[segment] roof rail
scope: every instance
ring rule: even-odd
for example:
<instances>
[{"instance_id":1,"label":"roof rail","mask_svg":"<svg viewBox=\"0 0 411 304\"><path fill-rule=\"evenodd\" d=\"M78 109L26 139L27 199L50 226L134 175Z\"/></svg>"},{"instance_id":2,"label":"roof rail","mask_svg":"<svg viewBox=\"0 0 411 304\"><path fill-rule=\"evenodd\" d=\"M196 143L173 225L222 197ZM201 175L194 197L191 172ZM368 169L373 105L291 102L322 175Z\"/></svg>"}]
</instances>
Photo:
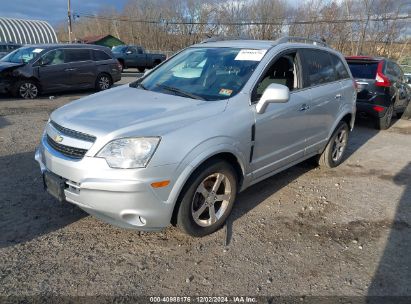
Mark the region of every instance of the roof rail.
<instances>
[{"instance_id":1,"label":"roof rail","mask_svg":"<svg viewBox=\"0 0 411 304\"><path fill-rule=\"evenodd\" d=\"M293 42L298 42L316 45L319 45L325 47L329 47L325 42L325 41L318 39L306 38L302 37L286 36L284 37L282 37L274 41L278 44Z\"/></svg>"},{"instance_id":2,"label":"roof rail","mask_svg":"<svg viewBox=\"0 0 411 304\"><path fill-rule=\"evenodd\" d=\"M214 37L210 37L200 42L201 44L204 43L214 42L230 40L248 40L253 39L247 36L212 36Z\"/></svg>"}]
</instances>

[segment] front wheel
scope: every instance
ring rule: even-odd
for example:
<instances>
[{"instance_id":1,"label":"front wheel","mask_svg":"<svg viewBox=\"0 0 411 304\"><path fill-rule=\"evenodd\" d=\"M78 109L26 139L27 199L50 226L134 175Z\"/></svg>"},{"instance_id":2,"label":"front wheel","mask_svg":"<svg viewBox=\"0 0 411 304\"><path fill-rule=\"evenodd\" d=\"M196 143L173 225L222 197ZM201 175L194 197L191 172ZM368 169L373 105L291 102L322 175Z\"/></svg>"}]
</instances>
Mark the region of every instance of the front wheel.
<instances>
[{"instance_id":1,"label":"front wheel","mask_svg":"<svg viewBox=\"0 0 411 304\"><path fill-rule=\"evenodd\" d=\"M18 82L17 83L15 87L14 94L14 95L21 98L28 99L34 99L38 97L39 93L39 86L35 81L29 80L23 80Z\"/></svg>"},{"instance_id":2,"label":"front wheel","mask_svg":"<svg viewBox=\"0 0 411 304\"><path fill-rule=\"evenodd\" d=\"M348 143L349 131L349 127L345 121L341 121L338 125L336 129L330 139L325 149L319 158L319 165L323 167L332 168L336 167L342 162L346 149Z\"/></svg>"},{"instance_id":3,"label":"front wheel","mask_svg":"<svg viewBox=\"0 0 411 304\"><path fill-rule=\"evenodd\" d=\"M238 179L234 169L226 161L216 160L206 163L197 170L188 181L182 195L177 216L177 226L191 236L200 237L213 233L222 226L230 213L236 197Z\"/></svg>"}]
</instances>

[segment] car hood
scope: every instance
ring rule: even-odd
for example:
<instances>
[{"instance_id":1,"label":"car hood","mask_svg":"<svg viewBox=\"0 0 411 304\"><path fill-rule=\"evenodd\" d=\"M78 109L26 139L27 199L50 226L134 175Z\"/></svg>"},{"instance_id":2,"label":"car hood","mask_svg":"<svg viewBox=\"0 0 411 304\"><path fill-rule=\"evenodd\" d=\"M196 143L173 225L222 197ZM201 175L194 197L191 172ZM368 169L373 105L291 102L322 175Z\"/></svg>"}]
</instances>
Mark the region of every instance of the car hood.
<instances>
[{"instance_id":1,"label":"car hood","mask_svg":"<svg viewBox=\"0 0 411 304\"><path fill-rule=\"evenodd\" d=\"M16 67L22 66L25 64L19 63L5 62L1 62L0 60L0 72L6 70L6 69Z\"/></svg>"},{"instance_id":2,"label":"car hood","mask_svg":"<svg viewBox=\"0 0 411 304\"><path fill-rule=\"evenodd\" d=\"M227 101L203 101L149 91L124 85L104 92L97 93L68 104L54 111L51 115L51 120L64 127L84 133L107 139L132 136L159 136L200 120L224 111Z\"/></svg>"}]
</instances>

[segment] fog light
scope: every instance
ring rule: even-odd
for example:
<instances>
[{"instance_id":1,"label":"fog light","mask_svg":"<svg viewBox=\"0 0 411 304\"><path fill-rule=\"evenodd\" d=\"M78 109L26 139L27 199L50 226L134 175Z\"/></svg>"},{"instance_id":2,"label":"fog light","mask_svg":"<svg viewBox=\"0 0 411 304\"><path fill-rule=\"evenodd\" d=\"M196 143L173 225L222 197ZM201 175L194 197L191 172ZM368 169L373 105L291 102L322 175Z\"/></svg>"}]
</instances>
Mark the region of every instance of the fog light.
<instances>
[{"instance_id":1,"label":"fog light","mask_svg":"<svg viewBox=\"0 0 411 304\"><path fill-rule=\"evenodd\" d=\"M147 222L145 218L134 213L125 213L121 215L123 219L124 220L128 223L134 226L142 226L146 225L146 221Z\"/></svg>"}]
</instances>

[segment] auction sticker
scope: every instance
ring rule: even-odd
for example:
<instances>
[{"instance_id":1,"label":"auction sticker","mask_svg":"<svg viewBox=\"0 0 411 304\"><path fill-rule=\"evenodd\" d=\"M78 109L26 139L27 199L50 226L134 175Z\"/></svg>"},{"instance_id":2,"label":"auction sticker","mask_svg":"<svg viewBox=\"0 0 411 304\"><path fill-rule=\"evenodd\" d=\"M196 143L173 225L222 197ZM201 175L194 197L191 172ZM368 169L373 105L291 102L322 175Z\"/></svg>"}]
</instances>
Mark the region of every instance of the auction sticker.
<instances>
[{"instance_id":1,"label":"auction sticker","mask_svg":"<svg viewBox=\"0 0 411 304\"><path fill-rule=\"evenodd\" d=\"M248 61L261 61L261 60L264 56L266 54L267 50L262 50L244 49L240 50L240 51L235 58L235 60Z\"/></svg>"},{"instance_id":2,"label":"auction sticker","mask_svg":"<svg viewBox=\"0 0 411 304\"><path fill-rule=\"evenodd\" d=\"M222 88L219 92L220 95L228 96L232 96L231 95L233 91L234 90L226 89Z\"/></svg>"}]
</instances>

